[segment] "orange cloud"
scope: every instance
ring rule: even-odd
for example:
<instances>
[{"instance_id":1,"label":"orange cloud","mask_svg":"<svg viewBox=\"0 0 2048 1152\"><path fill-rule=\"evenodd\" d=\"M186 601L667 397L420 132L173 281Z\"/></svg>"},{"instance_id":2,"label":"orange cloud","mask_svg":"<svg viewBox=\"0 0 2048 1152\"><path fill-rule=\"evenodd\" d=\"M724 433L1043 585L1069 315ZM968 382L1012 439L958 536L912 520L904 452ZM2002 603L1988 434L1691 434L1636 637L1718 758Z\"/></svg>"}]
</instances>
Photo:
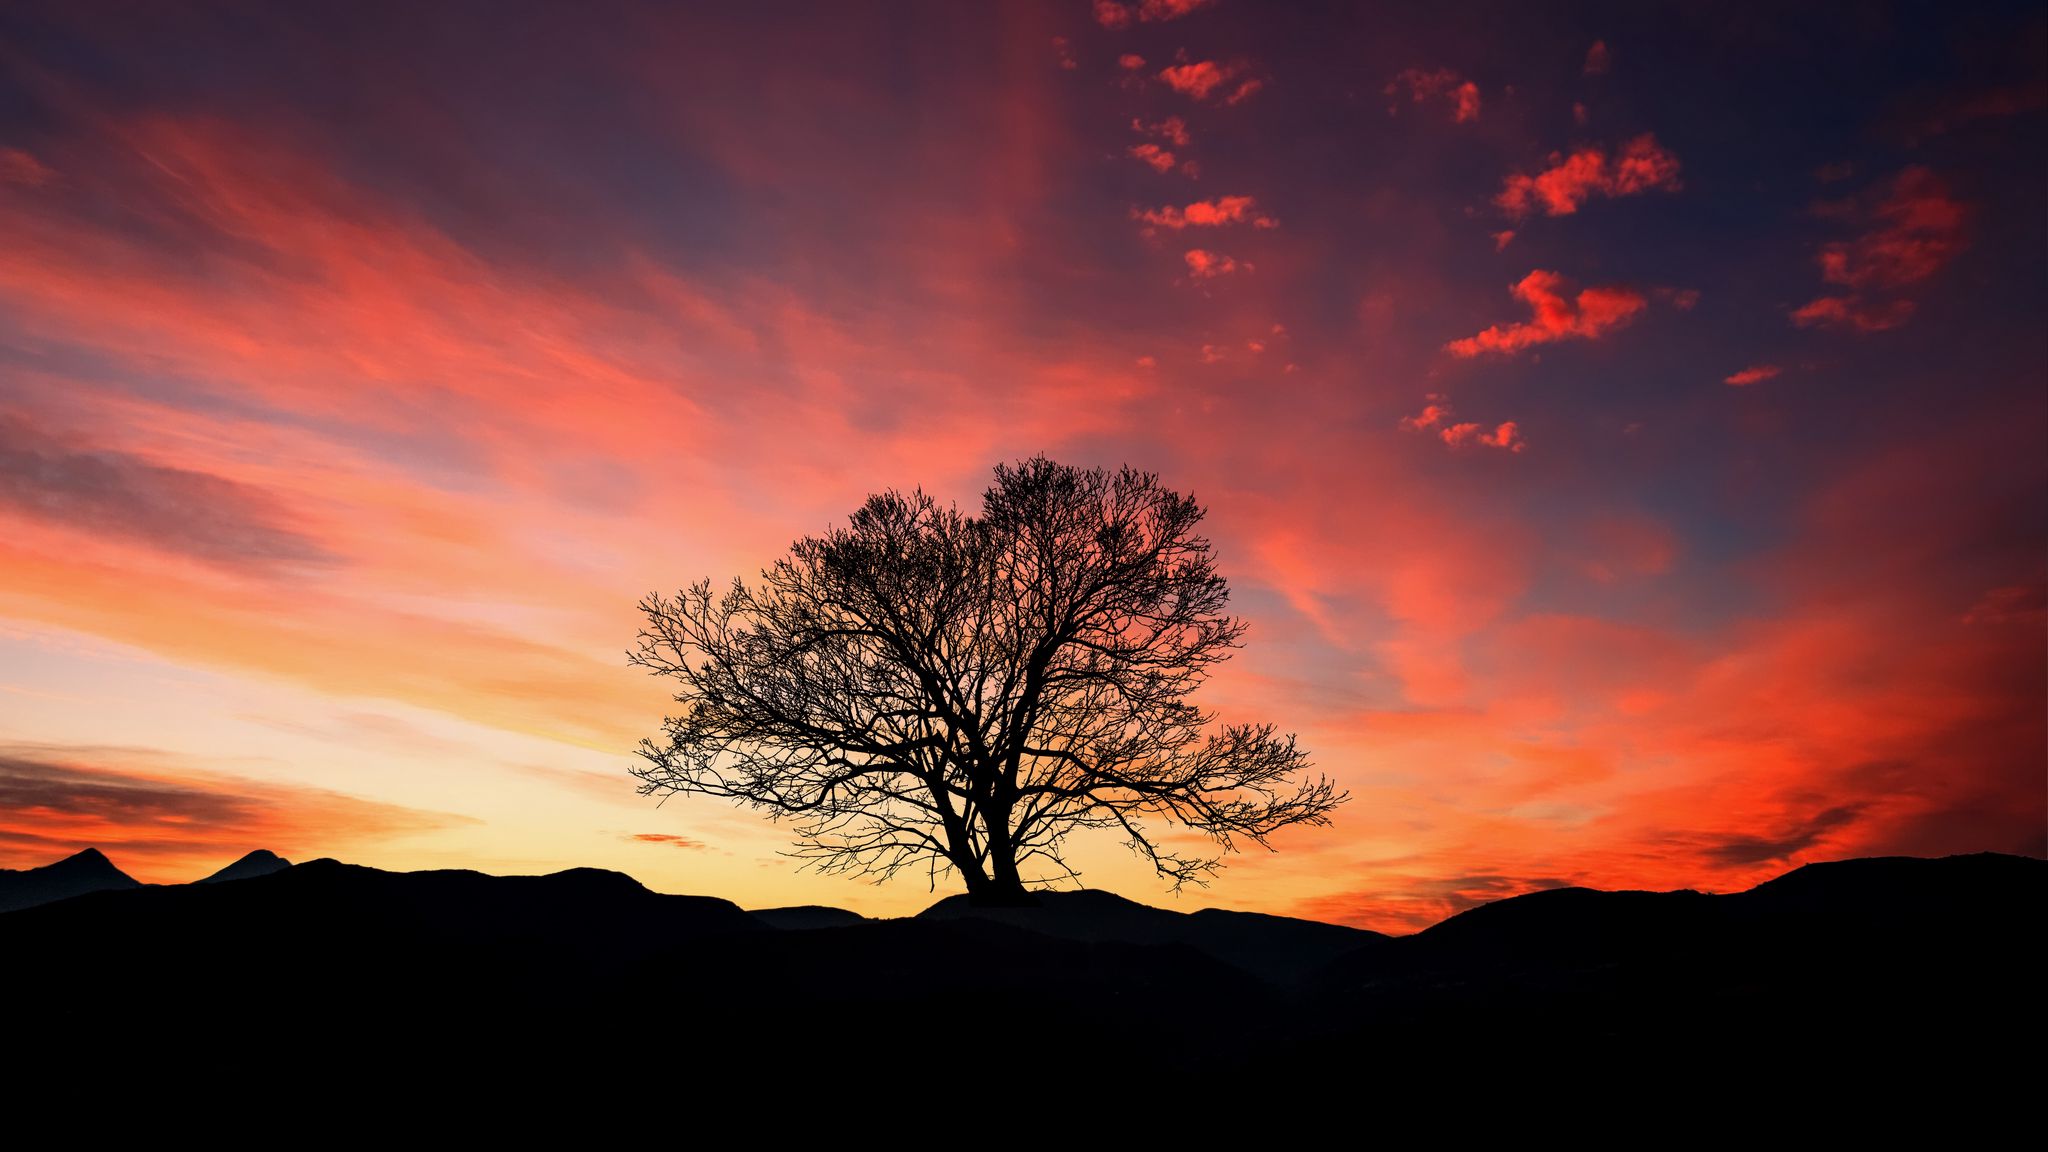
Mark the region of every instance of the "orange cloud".
<instances>
[{"instance_id":1,"label":"orange cloud","mask_svg":"<svg viewBox=\"0 0 2048 1152\"><path fill-rule=\"evenodd\" d=\"M1164 173L1172 170L1177 162L1175 154L1153 143L1147 142L1130 147L1128 151L1130 155L1151 167L1157 172Z\"/></svg>"},{"instance_id":2,"label":"orange cloud","mask_svg":"<svg viewBox=\"0 0 2048 1152\"><path fill-rule=\"evenodd\" d=\"M1240 270L1251 271L1251 265L1237 261L1229 256L1202 249L1190 249L1184 253L1184 259L1191 275L1197 279L1209 279L1232 274Z\"/></svg>"},{"instance_id":3,"label":"orange cloud","mask_svg":"<svg viewBox=\"0 0 2048 1152\"><path fill-rule=\"evenodd\" d=\"M1214 227L1247 222L1257 228L1266 229L1277 227L1279 223L1272 218L1256 211L1254 198L1249 196L1224 196L1211 201L1198 201L1181 208L1171 206L1135 212L1135 217L1152 226L1176 230L1192 227Z\"/></svg>"},{"instance_id":4,"label":"orange cloud","mask_svg":"<svg viewBox=\"0 0 2048 1152\"><path fill-rule=\"evenodd\" d=\"M1445 344L1445 349L1456 357L1469 358L1488 353L1512 354L1525 348L1570 339L1596 339L1627 324L1647 306L1643 295L1622 287L1591 287L1570 296L1567 279L1554 272L1536 269L1510 288L1513 295L1532 309L1531 321L1490 327L1475 335Z\"/></svg>"},{"instance_id":5,"label":"orange cloud","mask_svg":"<svg viewBox=\"0 0 2048 1152\"><path fill-rule=\"evenodd\" d=\"M1219 64L1213 61L1200 61L1170 66L1159 73L1159 78L1176 91L1197 101L1207 101L1212 95L1229 90L1220 98L1225 105L1236 105L1263 88L1263 81L1246 75L1246 66L1242 64Z\"/></svg>"},{"instance_id":6,"label":"orange cloud","mask_svg":"<svg viewBox=\"0 0 2048 1152\"><path fill-rule=\"evenodd\" d=\"M168 466L125 452L57 437L20 418L0 412L0 510L57 524L67 530L129 540L144 546L235 569L333 563L337 558L307 532L292 524L290 516L271 493L212 474Z\"/></svg>"},{"instance_id":7,"label":"orange cloud","mask_svg":"<svg viewBox=\"0 0 2048 1152\"><path fill-rule=\"evenodd\" d=\"M1724 383L1735 386L1745 386L1773 379L1781 374L1781 367L1766 364L1754 366L1738 371L1725 378Z\"/></svg>"},{"instance_id":8,"label":"orange cloud","mask_svg":"<svg viewBox=\"0 0 2048 1152\"><path fill-rule=\"evenodd\" d=\"M1966 247L1966 206L1951 195L1944 181L1924 166L1907 167L1886 184L1879 200L1865 212L1852 203L1836 214L1864 222L1866 230L1856 238L1824 244L1816 257L1824 281L1849 289L1844 295L1819 297L1793 312L1792 321L1801 326L1844 327L1866 332L1894 329L1909 320L1917 305L1900 291L1931 278Z\"/></svg>"},{"instance_id":9,"label":"orange cloud","mask_svg":"<svg viewBox=\"0 0 2048 1152\"><path fill-rule=\"evenodd\" d=\"M1582 70L1584 75L1591 76L1606 74L1611 66L1611 52L1603 40L1596 40L1588 49Z\"/></svg>"},{"instance_id":10,"label":"orange cloud","mask_svg":"<svg viewBox=\"0 0 2048 1152\"><path fill-rule=\"evenodd\" d=\"M1417 68L1410 68L1398 74L1384 88L1384 95L1395 97L1405 90L1411 102L1418 105L1430 100L1442 98L1451 110L1454 123L1476 122L1481 112L1481 95L1476 83L1465 80L1457 73L1445 67L1430 71ZM1390 104L1387 109L1390 115L1397 113L1398 104Z\"/></svg>"},{"instance_id":11,"label":"orange cloud","mask_svg":"<svg viewBox=\"0 0 2048 1152\"><path fill-rule=\"evenodd\" d=\"M1517 173L1509 177L1494 203L1509 216L1519 219L1540 211L1549 216L1570 215L1589 199L1625 197L1653 190L1674 191L1681 189L1679 162L1675 156L1658 145L1651 133L1630 140L1614 155L1599 147L1583 147L1567 156L1552 154L1550 167L1534 175Z\"/></svg>"},{"instance_id":12,"label":"orange cloud","mask_svg":"<svg viewBox=\"0 0 2048 1152\"><path fill-rule=\"evenodd\" d=\"M623 838L631 842L659 845L689 850L701 850L709 847L704 842L679 835L663 833L638 833L629 835Z\"/></svg>"},{"instance_id":13,"label":"orange cloud","mask_svg":"<svg viewBox=\"0 0 2048 1152\"><path fill-rule=\"evenodd\" d=\"M0 866L19 868L42 865L87 847L100 847L124 870L146 882L175 883L199 879L258 847L299 859L346 852L350 847L472 823L468 817L422 811L305 786L253 780L165 766L162 755L104 750L0 747ZM132 762L129 766L113 766L108 760Z\"/></svg>"},{"instance_id":14,"label":"orange cloud","mask_svg":"<svg viewBox=\"0 0 2048 1152\"><path fill-rule=\"evenodd\" d=\"M1021 352L991 371L1022 393L1068 396L1057 418L985 419L997 401L961 381L991 354L986 332L945 304L979 275L964 218L937 211L918 226L938 239L893 258L886 291L919 305L932 359L915 366L876 331L869 305L820 310L831 284L798 292L740 275L706 286L609 246L601 272L579 281L500 254L486 258L287 140L211 120L107 121L69 154L61 197L44 188L0 186L0 312L43 347L91 349L90 374L58 372L55 361L10 370L5 407L23 414L0 430L0 614L119 641L163 656L344 695L397 699L514 732L600 747L628 745L649 723L646 689L616 659L617 610L649 585L709 567L743 569L743 556L788 542L748 525L807 520L844 503L843 479L791 455L780 486L733 492L711 478L726 465L676 461L774 413L787 437L751 445L752 468L799 444L867 442L877 470L947 476L969 459L978 474L1011 436L1055 444L1154 386L1122 351ZM898 397L955 430L942 453L914 450L910 428L871 428L843 402L850 380L872 372L905 381ZM624 545L617 528L667 498L674 484L726 494L693 504L700 530L690 541ZM152 205L133 228L106 229L94 203ZM1106 404L1077 402L1115 376Z\"/></svg>"}]
</instances>

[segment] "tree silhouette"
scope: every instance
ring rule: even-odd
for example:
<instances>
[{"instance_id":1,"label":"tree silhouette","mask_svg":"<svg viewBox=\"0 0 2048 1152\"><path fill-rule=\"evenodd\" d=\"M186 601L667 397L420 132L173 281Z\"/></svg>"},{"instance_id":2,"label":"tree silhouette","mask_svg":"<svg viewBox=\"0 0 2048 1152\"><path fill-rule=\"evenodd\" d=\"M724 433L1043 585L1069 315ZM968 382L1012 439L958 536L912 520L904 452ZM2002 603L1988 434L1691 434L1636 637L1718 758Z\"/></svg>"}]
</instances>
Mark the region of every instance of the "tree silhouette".
<instances>
[{"instance_id":1,"label":"tree silhouette","mask_svg":"<svg viewBox=\"0 0 2048 1152\"><path fill-rule=\"evenodd\" d=\"M799 540L751 586L737 579L720 594L707 582L638 604L647 617L630 662L681 682L681 714L665 719L665 741L640 744L642 794L695 793L731 799L794 821L798 857L819 870L887 877L913 865L959 872L975 904L1030 903L1026 882L1075 876L1062 851L1076 829L1112 829L1176 886L1205 880L1244 839L1260 844L1288 824L1323 824L1344 797L1326 777L1306 778L1306 755L1268 723L1212 727L1212 715L1186 699L1239 643L1245 623L1225 614L1228 590L1197 527L1205 510L1143 471L1076 469L1039 457L998 468L976 517L918 491L872 495L845 527ZM1206 836L1214 852L1187 854L1162 842L1154 818Z\"/></svg>"}]
</instances>

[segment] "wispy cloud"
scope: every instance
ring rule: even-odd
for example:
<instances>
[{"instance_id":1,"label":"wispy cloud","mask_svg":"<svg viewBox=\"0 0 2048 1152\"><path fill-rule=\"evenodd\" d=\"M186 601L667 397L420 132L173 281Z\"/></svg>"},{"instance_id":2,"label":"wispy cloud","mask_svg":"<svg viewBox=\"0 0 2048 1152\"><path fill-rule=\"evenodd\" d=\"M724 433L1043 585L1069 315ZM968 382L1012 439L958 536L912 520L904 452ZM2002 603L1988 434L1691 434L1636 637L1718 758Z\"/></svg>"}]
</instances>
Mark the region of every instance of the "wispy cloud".
<instances>
[{"instance_id":1,"label":"wispy cloud","mask_svg":"<svg viewBox=\"0 0 2048 1152\"><path fill-rule=\"evenodd\" d=\"M1429 70L1410 68L1396 75L1385 87L1384 94L1390 97L1406 95L1410 103L1420 105L1430 102L1441 102L1449 111L1454 123L1477 122L1483 105L1478 85L1448 68ZM1397 114L1399 101L1388 104L1389 115Z\"/></svg>"},{"instance_id":2,"label":"wispy cloud","mask_svg":"<svg viewBox=\"0 0 2048 1152\"><path fill-rule=\"evenodd\" d=\"M1829 214L1861 222L1865 230L1853 239L1832 241L1822 246L1816 257L1824 281L1848 290L1842 294L1818 297L1792 312L1795 325L1841 327L1870 333L1902 326L1916 311L1916 301L1904 291L1934 276L1966 246L1966 207L1950 193L1945 182L1927 168L1914 165L1886 182L1868 209L1853 205Z\"/></svg>"},{"instance_id":3,"label":"wispy cloud","mask_svg":"<svg viewBox=\"0 0 2048 1152\"><path fill-rule=\"evenodd\" d=\"M139 879L174 882L195 879L260 846L293 858L332 854L363 843L437 831L473 821L466 817L403 807L306 786L240 778L173 766L161 756L116 749L17 748L0 750L0 857L11 867L37 866L86 847L98 847Z\"/></svg>"}]
</instances>

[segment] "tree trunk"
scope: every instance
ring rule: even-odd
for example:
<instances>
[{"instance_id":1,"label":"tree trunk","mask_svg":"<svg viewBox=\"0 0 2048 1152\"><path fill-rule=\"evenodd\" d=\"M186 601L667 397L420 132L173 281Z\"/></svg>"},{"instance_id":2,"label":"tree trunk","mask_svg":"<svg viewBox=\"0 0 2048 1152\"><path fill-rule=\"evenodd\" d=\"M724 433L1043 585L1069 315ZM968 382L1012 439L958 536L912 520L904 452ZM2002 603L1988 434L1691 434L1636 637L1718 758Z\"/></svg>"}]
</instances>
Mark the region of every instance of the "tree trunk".
<instances>
[{"instance_id":1,"label":"tree trunk","mask_svg":"<svg viewBox=\"0 0 2048 1152\"><path fill-rule=\"evenodd\" d=\"M998 858L992 862L993 875L983 880L983 890L977 894L970 885L970 904L979 907L1036 907L1040 901L1023 885L1013 860Z\"/></svg>"},{"instance_id":2,"label":"tree trunk","mask_svg":"<svg viewBox=\"0 0 2048 1152\"><path fill-rule=\"evenodd\" d=\"M978 907L1036 907L1040 901L1024 886L1017 868L1014 846L1008 835L1007 814L989 811L989 873L981 877L978 869L969 877L969 903Z\"/></svg>"}]
</instances>

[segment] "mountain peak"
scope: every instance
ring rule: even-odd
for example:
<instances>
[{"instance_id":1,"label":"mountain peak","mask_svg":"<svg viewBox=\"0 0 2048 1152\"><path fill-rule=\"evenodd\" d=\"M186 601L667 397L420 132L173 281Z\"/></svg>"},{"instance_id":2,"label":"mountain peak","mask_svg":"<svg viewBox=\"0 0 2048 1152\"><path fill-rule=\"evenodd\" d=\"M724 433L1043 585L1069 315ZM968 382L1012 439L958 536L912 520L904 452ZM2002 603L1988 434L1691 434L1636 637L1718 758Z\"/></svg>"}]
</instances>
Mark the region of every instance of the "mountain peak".
<instances>
[{"instance_id":1,"label":"mountain peak","mask_svg":"<svg viewBox=\"0 0 2048 1152\"><path fill-rule=\"evenodd\" d=\"M95 847L88 847L72 855L45 867L44 871L80 876L86 875L116 877L124 881L128 879L108 857Z\"/></svg>"},{"instance_id":2,"label":"mountain peak","mask_svg":"<svg viewBox=\"0 0 2048 1152\"><path fill-rule=\"evenodd\" d=\"M256 849L246 854L231 864L202 879L199 883L215 883L253 878L282 871L292 866L290 861L266 849Z\"/></svg>"},{"instance_id":3,"label":"mountain peak","mask_svg":"<svg viewBox=\"0 0 2048 1152\"><path fill-rule=\"evenodd\" d=\"M29 907L95 891L141 887L138 882L124 873L96 848L89 847L54 863L23 871L0 870L0 912Z\"/></svg>"}]
</instances>

